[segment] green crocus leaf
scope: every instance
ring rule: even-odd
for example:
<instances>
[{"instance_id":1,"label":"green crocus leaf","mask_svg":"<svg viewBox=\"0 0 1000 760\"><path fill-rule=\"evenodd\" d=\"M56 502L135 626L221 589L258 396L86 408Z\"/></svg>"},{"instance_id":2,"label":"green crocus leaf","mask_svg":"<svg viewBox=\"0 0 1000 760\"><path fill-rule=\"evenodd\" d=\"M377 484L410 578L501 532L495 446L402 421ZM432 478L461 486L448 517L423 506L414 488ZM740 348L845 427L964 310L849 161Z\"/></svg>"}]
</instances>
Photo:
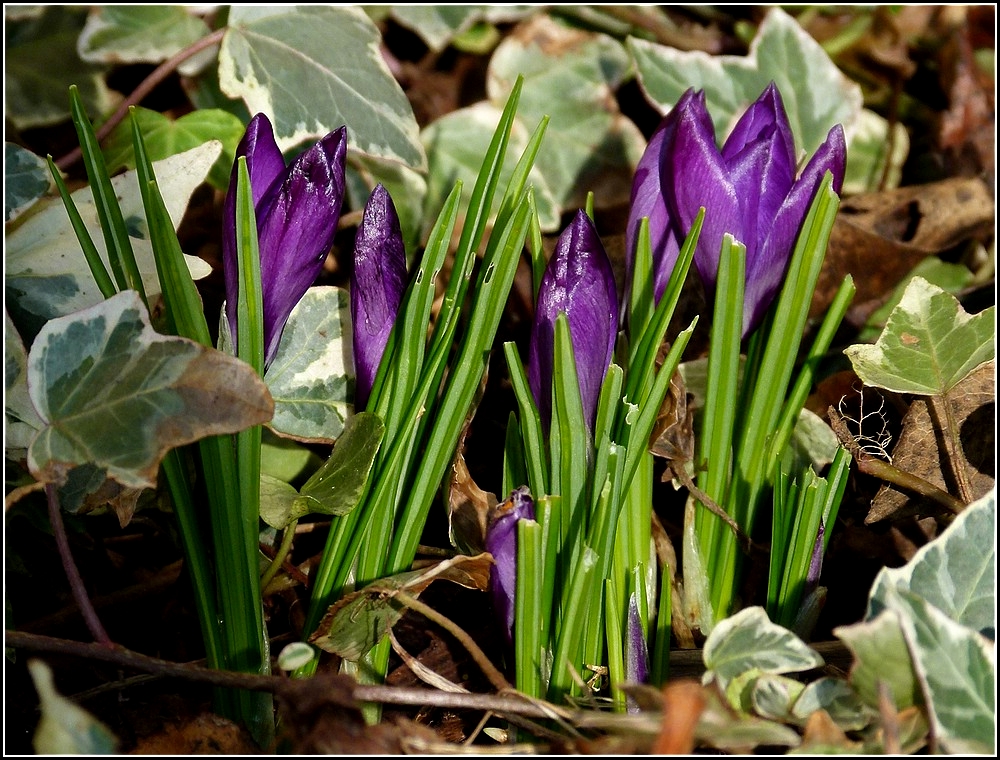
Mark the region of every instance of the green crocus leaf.
<instances>
[{"instance_id":1,"label":"green crocus leaf","mask_svg":"<svg viewBox=\"0 0 1000 760\"><path fill-rule=\"evenodd\" d=\"M106 5L97 7L90 15L77 43L81 58L88 62L113 64L128 63L160 63L188 47L209 33L207 24L180 5Z\"/></svg>"},{"instance_id":2,"label":"green crocus leaf","mask_svg":"<svg viewBox=\"0 0 1000 760\"><path fill-rule=\"evenodd\" d=\"M11 317L26 338L35 334L46 320L66 315L101 302L103 298L94 280L61 200L57 198L39 201L40 208L6 237L6 258L5 297ZM203 182L210 168L219 156L221 145L215 141L153 164L159 187L175 228L179 226L193 191ZM159 291L159 283L135 172L128 172L112 179L147 294L152 299ZM105 243L91 189L87 187L73 192L72 197L107 267ZM186 261L195 280L207 276L211 271L210 265L198 257L186 256Z\"/></svg>"},{"instance_id":3,"label":"green crocus leaf","mask_svg":"<svg viewBox=\"0 0 1000 760\"><path fill-rule=\"evenodd\" d=\"M277 353L265 373L264 378L275 401L275 414L268 426L278 434L304 441L331 443L340 436L353 405L354 372L349 293L342 289L328 286L316 286L309 289L292 311L283 331Z\"/></svg>"},{"instance_id":4,"label":"green crocus leaf","mask_svg":"<svg viewBox=\"0 0 1000 760\"><path fill-rule=\"evenodd\" d=\"M852 345L845 350L859 378L867 385L902 393L937 395L947 393L976 367L995 357L995 306L973 316L966 313L955 297L920 277L913 277L898 304L889 316L884 330L874 345Z\"/></svg>"},{"instance_id":5,"label":"green crocus leaf","mask_svg":"<svg viewBox=\"0 0 1000 760\"><path fill-rule=\"evenodd\" d=\"M861 88L842 73L819 44L785 11L774 6L768 12L752 42L747 56L708 56L700 52L685 52L636 38L629 38L628 43L636 68L639 83L647 97L664 113L678 101L685 90L691 87L705 90L707 106L720 136L725 134L747 108L773 80L781 94L797 146L811 155L824 140L833 124L842 123L850 145L863 104Z\"/></svg>"},{"instance_id":6,"label":"green crocus leaf","mask_svg":"<svg viewBox=\"0 0 1000 760\"><path fill-rule=\"evenodd\" d=\"M419 140L419 129L408 100L385 63L380 50L381 37L378 28L360 8L348 6L261 6L233 5L229 14L229 25L219 53L219 81L222 92L231 97L243 99L251 113L263 112L271 119L279 147L284 151L305 141L317 139L346 123L352 151L403 163L418 170L426 170L426 158Z\"/></svg>"},{"instance_id":7,"label":"green crocus leaf","mask_svg":"<svg viewBox=\"0 0 1000 760\"><path fill-rule=\"evenodd\" d=\"M45 425L29 446L28 467L34 477L43 482L61 482L72 468L88 463L106 469L109 477L127 488L155 487L159 462L169 449L209 436L233 433L269 420L274 406L264 384L247 364L186 339L159 335L150 326L148 313L136 291L125 291L99 304L47 323L39 333L28 355L28 384L31 400Z\"/></svg>"},{"instance_id":8,"label":"green crocus leaf","mask_svg":"<svg viewBox=\"0 0 1000 760\"><path fill-rule=\"evenodd\" d=\"M996 610L995 576L996 522L996 494L994 490L966 508L938 538L921 548L904 567L882 570L876 578L871 591L866 619L873 618L888 606L892 593L915 593L947 615L953 621L991 637L995 636Z\"/></svg>"},{"instance_id":9,"label":"green crocus leaf","mask_svg":"<svg viewBox=\"0 0 1000 760\"><path fill-rule=\"evenodd\" d=\"M714 678L724 690L731 680L752 669L756 668L766 673L779 674L808 670L823 665L823 659L790 631L771 622L762 607L750 607L717 623L705 643L703 657L706 668L705 682Z\"/></svg>"},{"instance_id":10,"label":"green crocus leaf","mask_svg":"<svg viewBox=\"0 0 1000 760\"><path fill-rule=\"evenodd\" d=\"M86 19L87 6L49 5L41 13L20 15L12 19L5 6L5 58L4 63L5 85L5 117L19 130L57 124L70 118L69 86L76 84L89 114L107 115L114 105L110 90L104 82L105 66L86 63L78 56L76 44Z\"/></svg>"},{"instance_id":11,"label":"green crocus leaf","mask_svg":"<svg viewBox=\"0 0 1000 760\"><path fill-rule=\"evenodd\" d=\"M213 140L222 142L222 153L212 166L207 179L213 187L223 192L228 188L237 145L244 134L245 126L237 116L220 109L199 109L174 120L158 112L143 108L136 108L131 116L137 120L150 160L158 161L200 146ZM109 173L113 174L122 169L135 169L135 160L131 124L124 120L103 142L103 151Z\"/></svg>"},{"instance_id":12,"label":"green crocus leaf","mask_svg":"<svg viewBox=\"0 0 1000 760\"><path fill-rule=\"evenodd\" d=\"M619 111L614 92L631 74L630 57L622 44L610 36L574 29L559 23L546 14L539 14L498 46L491 59L486 81L491 104L502 107L519 75L524 78L518 109L518 120L531 127L548 114L551 118L543 147L534 163L538 173L544 177L559 211L583 207L588 191L594 191L597 208L629 203L634 170L647 144L637 125Z\"/></svg>"},{"instance_id":13,"label":"green crocus leaf","mask_svg":"<svg viewBox=\"0 0 1000 760\"><path fill-rule=\"evenodd\" d=\"M4 186L5 198L5 222L10 222L47 193L52 185L51 176L45 161L30 151L14 144L5 142L5 157L4 166L5 182Z\"/></svg>"}]
</instances>

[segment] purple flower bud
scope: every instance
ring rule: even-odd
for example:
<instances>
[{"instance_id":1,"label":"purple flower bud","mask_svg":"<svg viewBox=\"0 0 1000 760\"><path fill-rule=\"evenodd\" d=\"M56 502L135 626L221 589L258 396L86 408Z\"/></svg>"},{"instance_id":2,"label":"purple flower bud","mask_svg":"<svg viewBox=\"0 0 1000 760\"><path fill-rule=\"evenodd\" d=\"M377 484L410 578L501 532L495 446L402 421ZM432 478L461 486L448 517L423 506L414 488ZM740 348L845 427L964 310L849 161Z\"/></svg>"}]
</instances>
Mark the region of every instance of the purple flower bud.
<instances>
[{"instance_id":1,"label":"purple flower bud","mask_svg":"<svg viewBox=\"0 0 1000 760\"><path fill-rule=\"evenodd\" d=\"M803 596L804 598L814 591L818 586L822 570L824 549L825 526L821 520L806 576Z\"/></svg>"},{"instance_id":2,"label":"purple flower bud","mask_svg":"<svg viewBox=\"0 0 1000 760\"><path fill-rule=\"evenodd\" d=\"M648 648L639 613L637 594L633 592L629 598L626 622L625 651L625 660L626 680L631 683L646 683L649 676L649 669ZM638 712L639 708L630 697L627 701L628 712Z\"/></svg>"},{"instance_id":3,"label":"purple flower bud","mask_svg":"<svg viewBox=\"0 0 1000 760\"><path fill-rule=\"evenodd\" d=\"M559 313L565 313L569 324L585 418L588 428L592 429L602 382L612 359L619 319L617 288L609 259L591 219L581 210L560 237L540 283L529 348L528 380L544 425L548 426L550 420L555 321Z\"/></svg>"},{"instance_id":4,"label":"purple flower bud","mask_svg":"<svg viewBox=\"0 0 1000 760\"><path fill-rule=\"evenodd\" d=\"M729 233L746 247L746 275L744 309L744 336L756 328L781 285L799 230L825 171L833 173L835 191L840 192L846 165L846 149L842 127L836 125L796 180L795 147L790 125L778 90L772 82L738 120L721 150L717 146L714 127L702 91L688 90L669 113L652 139L636 171L627 237L627 262L630 280L638 220L649 215L654 254L655 294L659 300L677 257L672 240L681 241L703 206L707 211L695 255L695 266L710 295L714 290L723 235ZM650 176L655 155L659 155L659 174L655 179ZM656 203L655 192L660 191L662 203Z\"/></svg>"},{"instance_id":5,"label":"purple flower bud","mask_svg":"<svg viewBox=\"0 0 1000 760\"><path fill-rule=\"evenodd\" d=\"M271 125L265 114L257 114L251 121L237 150L236 157L246 156L256 217L260 254L264 325L265 365L273 359L286 321L292 310L319 274L335 236L345 189L345 171L347 140L346 126L335 130L301 154L287 167L275 141ZM236 248L235 204L237 171L235 164L224 208L223 257L227 303L227 316L234 341L237 335L236 312L239 284Z\"/></svg>"},{"instance_id":6,"label":"purple flower bud","mask_svg":"<svg viewBox=\"0 0 1000 760\"><path fill-rule=\"evenodd\" d=\"M527 487L523 486L514 490L506 501L497 506L490 515L485 541L485 548L493 557L494 563L489 582L495 610L503 624L504 635L509 646L513 644L514 604L517 579L517 524L521 519L534 520L534 504Z\"/></svg>"},{"instance_id":7,"label":"purple flower bud","mask_svg":"<svg viewBox=\"0 0 1000 760\"><path fill-rule=\"evenodd\" d=\"M406 260L399 220L390 195L382 185L378 184L371 193L355 238L354 266L351 277L351 303L354 358L356 374L355 409L360 411L365 408L388 338L394 324L406 285Z\"/></svg>"}]
</instances>

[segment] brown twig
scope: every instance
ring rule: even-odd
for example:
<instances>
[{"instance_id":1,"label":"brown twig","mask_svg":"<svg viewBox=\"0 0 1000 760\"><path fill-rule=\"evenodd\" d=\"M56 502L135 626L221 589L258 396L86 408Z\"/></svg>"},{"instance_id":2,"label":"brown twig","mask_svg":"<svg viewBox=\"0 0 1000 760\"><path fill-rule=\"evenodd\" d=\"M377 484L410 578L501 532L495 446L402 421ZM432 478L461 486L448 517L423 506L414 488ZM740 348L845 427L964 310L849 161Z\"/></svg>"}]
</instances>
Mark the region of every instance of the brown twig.
<instances>
[{"instance_id":1,"label":"brown twig","mask_svg":"<svg viewBox=\"0 0 1000 760\"><path fill-rule=\"evenodd\" d=\"M962 451L958 423L955 417L953 407L946 395L929 396L928 403L929 410L938 418L938 426L944 428L943 436L945 457L950 467L962 500L966 505L974 500L974 494L963 463ZM941 410L945 411L942 419Z\"/></svg>"},{"instance_id":2,"label":"brown twig","mask_svg":"<svg viewBox=\"0 0 1000 760\"><path fill-rule=\"evenodd\" d=\"M102 141L128 114L130 106L138 104L185 61L207 48L220 42L226 31L224 27L200 39L161 64L149 74L129 96L125 98L113 114L96 132L97 140ZM79 146L55 162L58 168L64 171L81 158L82 152Z\"/></svg>"},{"instance_id":3,"label":"brown twig","mask_svg":"<svg viewBox=\"0 0 1000 760\"><path fill-rule=\"evenodd\" d=\"M105 647L113 647L114 645L104 628L91 603L79 571L72 556L59 503L57 486L52 483L46 483L45 488L48 504L49 516L59 554L68 579L71 591L89 630L97 642Z\"/></svg>"},{"instance_id":4,"label":"brown twig","mask_svg":"<svg viewBox=\"0 0 1000 760\"><path fill-rule=\"evenodd\" d=\"M860 471L909 491L914 492L931 499L958 515L965 508L966 504L923 478L901 470L890 463L872 456L863 451L857 441L848 429L843 417L832 405L828 410L830 425L840 441L849 451L857 464Z\"/></svg>"}]
</instances>

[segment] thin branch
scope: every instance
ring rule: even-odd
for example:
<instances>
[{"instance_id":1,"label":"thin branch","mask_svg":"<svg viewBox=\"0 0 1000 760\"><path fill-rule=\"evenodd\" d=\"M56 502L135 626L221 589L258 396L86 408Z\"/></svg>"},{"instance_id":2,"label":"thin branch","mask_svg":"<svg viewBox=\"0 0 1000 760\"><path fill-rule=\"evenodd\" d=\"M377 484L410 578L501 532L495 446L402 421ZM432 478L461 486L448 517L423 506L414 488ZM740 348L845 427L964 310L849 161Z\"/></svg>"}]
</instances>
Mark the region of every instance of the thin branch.
<instances>
[{"instance_id":1,"label":"thin branch","mask_svg":"<svg viewBox=\"0 0 1000 760\"><path fill-rule=\"evenodd\" d=\"M104 628L89 598L81 576L72 555L61 512L56 485L48 482L45 486L49 516L59 554L68 579L71 591L89 630L96 641L105 647L113 647L114 645Z\"/></svg>"},{"instance_id":2,"label":"thin branch","mask_svg":"<svg viewBox=\"0 0 1000 760\"><path fill-rule=\"evenodd\" d=\"M946 395L935 395L928 398L928 407L938 419L938 425L944 428L944 443L945 457L950 467L963 502L967 504L974 500L973 491L964 466L958 423L955 417L953 407ZM940 413L943 408L944 414L943 422Z\"/></svg>"},{"instance_id":3,"label":"thin branch","mask_svg":"<svg viewBox=\"0 0 1000 760\"><path fill-rule=\"evenodd\" d=\"M126 98L122 102L114 113L96 132L97 139L101 142L128 114L130 106L138 104L185 61L202 51L220 42L226 31L226 26L200 39L161 64ZM81 158L82 152L79 146L55 162L59 169L64 171Z\"/></svg>"}]
</instances>

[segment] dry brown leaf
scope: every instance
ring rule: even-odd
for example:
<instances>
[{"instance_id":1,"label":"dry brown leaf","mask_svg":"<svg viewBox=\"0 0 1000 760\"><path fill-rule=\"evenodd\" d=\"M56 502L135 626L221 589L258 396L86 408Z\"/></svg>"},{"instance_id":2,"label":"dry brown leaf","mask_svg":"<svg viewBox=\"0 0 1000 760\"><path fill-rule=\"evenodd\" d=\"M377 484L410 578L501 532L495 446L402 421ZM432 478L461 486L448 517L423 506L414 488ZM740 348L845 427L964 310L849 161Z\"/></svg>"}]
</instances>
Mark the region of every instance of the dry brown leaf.
<instances>
[{"instance_id":1,"label":"dry brown leaf","mask_svg":"<svg viewBox=\"0 0 1000 760\"><path fill-rule=\"evenodd\" d=\"M974 371L945 396L942 402L950 404L959 430L959 437L963 448L958 465L964 469L975 499L985 495L995 482L995 362L988 362ZM957 494L944 446L943 420L938 420L928 399L919 398L913 401L903 421L900 436L892 452L893 464L900 470L916 475L946 491ZM936 515L942 512L942 506L928 499L885 485L877 493L865 522L869 524L890 518L897 519L913 515Z\"/></svg>"},{"instance_id":2,"label":"dry brown leaf","mask_svg":"<svg viewBox=\"0 0 1000 760\"><path fill-rule=\"evenodd\" d=\"M821 748L837 747L849 752L856 752L861 748L861 744L850 740L825 710L817 710L810 715L804 728L802 745L799 749L804 752L809 752L812 747Z\"/></svg>"},{"instance_id":3,"label":"dry brown leaf","mask_svg":"<svg viewBox=\"0 0 1000 760\"><path fill-rule=\"evenodd\" d=\"M660 732L655 741L652 750L652 754L691 754L695 744L695 733L699 719L706 706L706 699L703 686L695 680L680 679L667 685L663 690L663 718Z\"/></svg>"},{"instance_id":4,"label":"dry brown leaf","mask_svg":"<svg viewBox=\"0 0 1000 760\"><path fill-rule=\"evenodd\" d=\"M466 553L479 553L484 551L489 514L496 508L498 500L495 494L480 489L473 479L467 467L463 451L464 431L452 467L452 475L449 487L448 499L449 541L460 551Z\"/></svg>"},{"instance_id":5,"label":"dry brown leaf","mask_svg":"<svg viewBox=\"0 0 1000 760\"><path fill-rule=\"evenodd\" d=\"M147 755L169 755L176 756L198 754L236 755L258 755L262 752L250 736L248 732L228 719L209 713L204 713L178 725L167 726L162 733L140 739L135 748L128 754Z\"/></svg>"},{"instance_id":6,"label":"dry brown leaf","mask_svg":"<svg viewBox=\"0 0 1000 760\"><path fill-rule=\"evenodd\" d=\"M815 317L825 312L844 278L852 274L857 292L846 319L857 327L863 325L871 313L884 303L898 283L925 257L941 253L971 239L982 239L993 234L995 223L994 197L985 182L976 178L953 178L938 182L857 196L843 200L833 228L825 262L817 285L811 313Z\"/></svg>"}]
</instances>

